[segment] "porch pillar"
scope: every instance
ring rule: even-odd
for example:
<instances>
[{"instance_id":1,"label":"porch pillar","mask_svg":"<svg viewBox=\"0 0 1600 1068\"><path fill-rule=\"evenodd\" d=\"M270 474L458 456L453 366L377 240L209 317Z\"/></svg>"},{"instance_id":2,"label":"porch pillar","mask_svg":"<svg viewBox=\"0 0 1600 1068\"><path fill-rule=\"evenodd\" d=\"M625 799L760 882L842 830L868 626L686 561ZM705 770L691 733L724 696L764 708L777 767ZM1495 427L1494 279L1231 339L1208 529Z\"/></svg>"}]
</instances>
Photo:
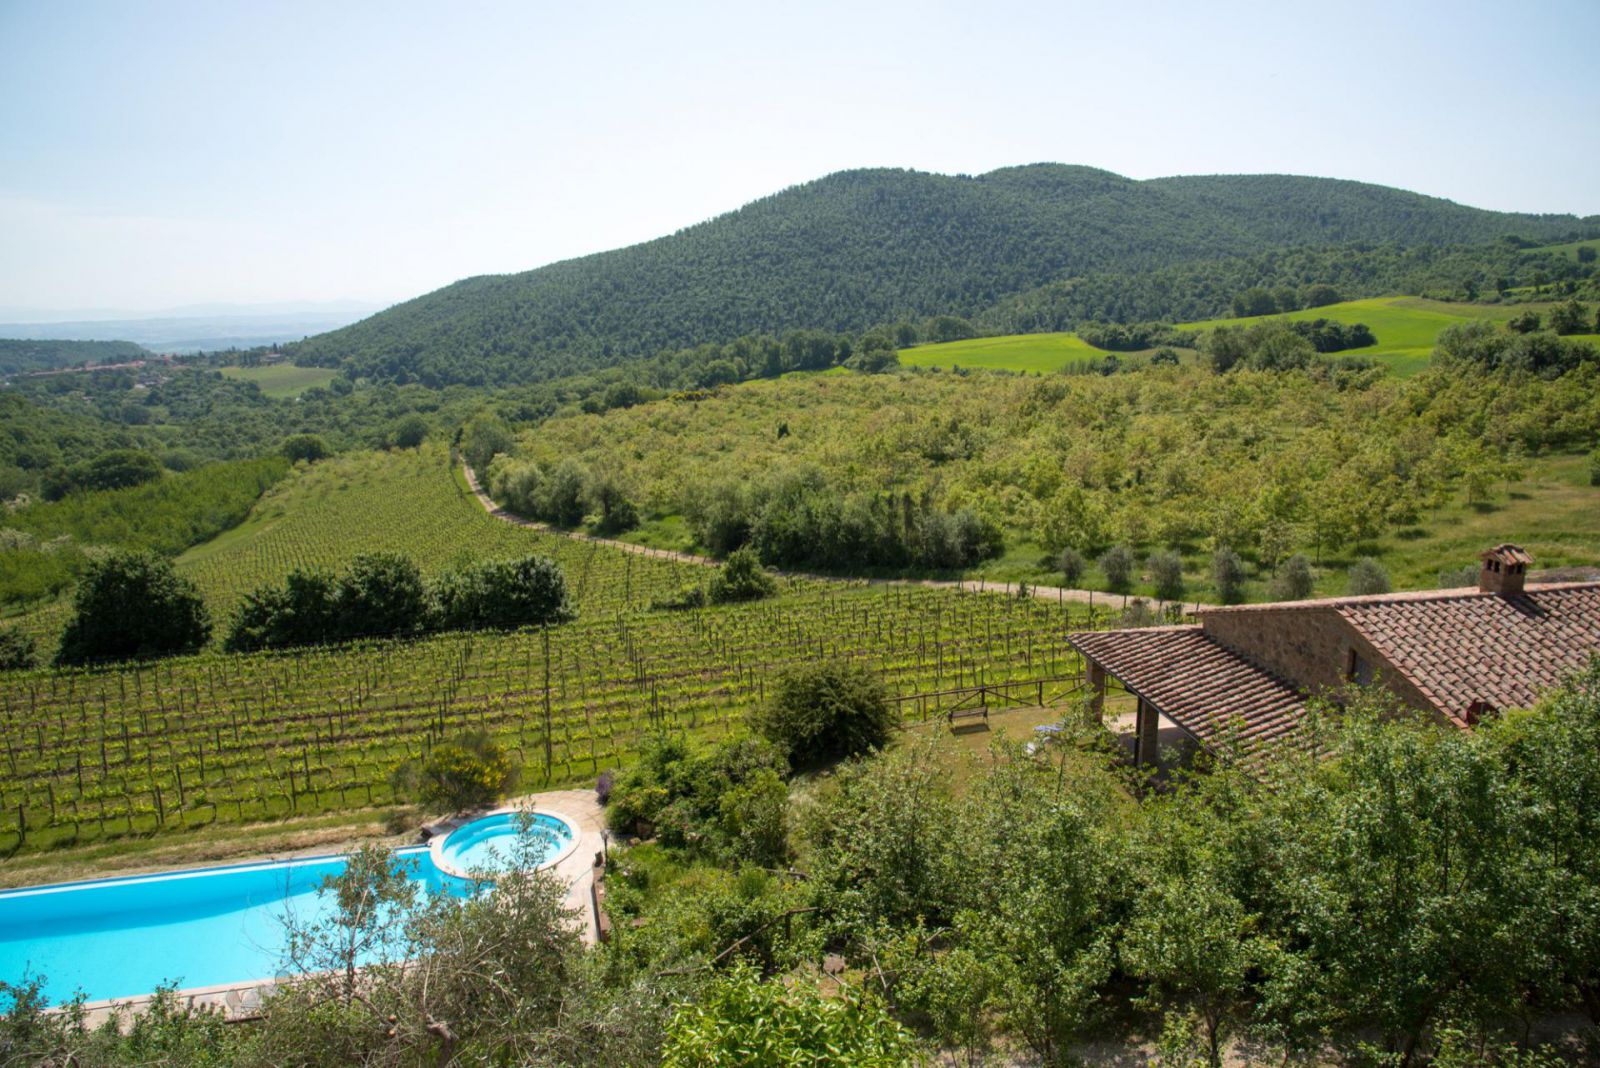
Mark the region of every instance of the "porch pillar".
<instances>
[{"instance_id":1,"label":"porch pillar","mask_svg":"<svg viewBox=\"0 0 1600 1068\"><path fill-rule=\"evenodd\" d=\"M1156 709L1141 697L1138 702L1136 723L1135 764L1141 766L1154 762L1158 754L1158 727L1159 715Z\"/></svg>"},{"instance_id":2,"label":"porch pillar","mask_svg":"<svg viewBox=\"0 0 1600 1068\"><path fill-rule=\"evenodd\" d=\"M1107 682L1105 669L1091 660L1085 660L1087 681L1090 691L1088 707L1093 722L1097 724L1102 723Z\"/></svg>"}]
</instances>

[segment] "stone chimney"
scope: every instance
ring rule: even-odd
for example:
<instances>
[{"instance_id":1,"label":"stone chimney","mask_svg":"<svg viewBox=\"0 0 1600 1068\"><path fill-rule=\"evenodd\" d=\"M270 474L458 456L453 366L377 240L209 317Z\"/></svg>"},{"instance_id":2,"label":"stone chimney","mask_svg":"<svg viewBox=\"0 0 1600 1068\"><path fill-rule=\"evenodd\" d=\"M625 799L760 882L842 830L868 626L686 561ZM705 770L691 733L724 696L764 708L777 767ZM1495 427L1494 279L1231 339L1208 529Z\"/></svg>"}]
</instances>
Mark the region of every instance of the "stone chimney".
<instances>
[{"instance_id":1,"label":"stone chimney","mask_svg":"<svg viewBox=\"0 0 1600 1068\"><path fill-rule=\"evenodd\" d=\"M1504 543L1480 554L1479 592L1507 595L1517 594L1523 592L1527 567L1532 561L1531 556L1518 546L1508 543Z\"/></svg>"}]
</instances>

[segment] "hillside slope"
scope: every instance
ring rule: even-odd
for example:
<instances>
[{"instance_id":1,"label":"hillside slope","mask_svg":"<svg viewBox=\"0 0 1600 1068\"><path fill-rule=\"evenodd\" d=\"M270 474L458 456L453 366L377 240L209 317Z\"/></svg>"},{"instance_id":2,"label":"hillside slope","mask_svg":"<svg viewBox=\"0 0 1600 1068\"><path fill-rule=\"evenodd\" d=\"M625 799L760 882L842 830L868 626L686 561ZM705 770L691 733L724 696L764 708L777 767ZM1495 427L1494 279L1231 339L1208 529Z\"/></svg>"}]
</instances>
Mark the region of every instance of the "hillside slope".
<instances>
[{"instance_id":1,"label":"hillside slope","mask_svg":"<svg viewBox=\"0 0 1600 1068\"><path fill-rule=\"evenodd\" d=\"M933 314L973 314L1006 297L1059 278L1095 271L1142 271L1195 260L1253 254L1270 248L1373 241L1427 244L1486 242L1508 233L1547 240L1582 230L1577 217L1498 214L1390 188L1344 181L1286 176L1172 178L1141 182L1091 168L1042 163L967 178L898 170L849 170L801 185L667 237L518 274L470 278L296 346L300 361L342 366L361 376L428 383L529 381L582 371L670 348L796 327L842 330Z\"/></svg>"}]
</instances>

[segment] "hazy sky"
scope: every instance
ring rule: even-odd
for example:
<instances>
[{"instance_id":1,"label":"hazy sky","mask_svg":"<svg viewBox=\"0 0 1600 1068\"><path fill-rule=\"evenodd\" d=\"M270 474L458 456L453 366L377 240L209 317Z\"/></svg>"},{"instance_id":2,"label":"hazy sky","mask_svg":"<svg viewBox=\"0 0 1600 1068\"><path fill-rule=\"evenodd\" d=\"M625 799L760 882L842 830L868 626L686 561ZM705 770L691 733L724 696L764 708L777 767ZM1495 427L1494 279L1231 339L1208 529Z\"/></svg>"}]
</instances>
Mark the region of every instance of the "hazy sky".
<instances>
[{"instance_id":1,"label":"hazy sky","mask_svg":"<svg viewBox=\"0 0 1600 1068\"><path fill-rule=\"evenodd\" d=\"M1600 0L1357 4L1108 2L892 4L505 3L85 2L0 0L0 307L151 309L206 301L401 300L467 275L519 270L668 233L789 185L848 167L888 165L959 174L1046 160L1096 165L1138 178L1185 173L1286 172L1372 180L1496 209L1600 214Z\"/></svg>"}]
</instances>

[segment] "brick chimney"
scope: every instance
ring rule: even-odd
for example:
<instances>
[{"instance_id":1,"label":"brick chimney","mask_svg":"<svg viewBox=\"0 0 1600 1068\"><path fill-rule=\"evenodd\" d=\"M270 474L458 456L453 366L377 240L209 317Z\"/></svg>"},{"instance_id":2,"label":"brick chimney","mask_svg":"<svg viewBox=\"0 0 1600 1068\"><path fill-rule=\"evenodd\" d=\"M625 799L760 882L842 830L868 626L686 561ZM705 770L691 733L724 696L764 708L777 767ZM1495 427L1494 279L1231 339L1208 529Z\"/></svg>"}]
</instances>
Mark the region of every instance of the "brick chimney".
<instances>
[{"instance_id":1,"label":"brick chimney","mask_svg":"<svg viewBox=\"0 0 1600 1068\"><path fill-rule=\"evenodd\" d=\"M1531 556L1518 546L1508 543L1504 543L1480 554L1479 592L1507 595L1517 594L1523 592L1527 567L1532 561Z\"/></svg>"}]
</instances>

